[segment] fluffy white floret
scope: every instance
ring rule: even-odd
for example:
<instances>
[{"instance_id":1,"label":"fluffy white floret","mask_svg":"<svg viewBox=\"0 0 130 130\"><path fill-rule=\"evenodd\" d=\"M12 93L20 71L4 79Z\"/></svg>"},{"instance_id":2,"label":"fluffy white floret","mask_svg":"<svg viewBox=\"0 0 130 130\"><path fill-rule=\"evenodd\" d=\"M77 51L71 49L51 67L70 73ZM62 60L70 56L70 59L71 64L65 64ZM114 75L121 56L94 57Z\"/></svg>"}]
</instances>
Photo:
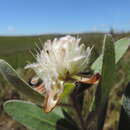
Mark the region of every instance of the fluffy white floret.
<instances>
[{"instance_id":1,"label":"fluffy white floret","mask_svg":"<svg viewBox=\"0 0 130 130\"><path fill-rule=\"evenodd\" d=\"M25 67L26 68L32 68L36 73L43 81L45 83L45 87L47 90L51 89L51 86L53 86L53 83L63 81L72 76L84 71L87 67L89 62L89 60L91 53L92 48L88 47L87 50L84 45L85 44L80 44L80 40L81 39L70 36L66 36L59 39L54 39L53 41L49 40L46 42L45 43L43 48L36 56L36 63L30 64Z\"/></svg>"}]
</instances>

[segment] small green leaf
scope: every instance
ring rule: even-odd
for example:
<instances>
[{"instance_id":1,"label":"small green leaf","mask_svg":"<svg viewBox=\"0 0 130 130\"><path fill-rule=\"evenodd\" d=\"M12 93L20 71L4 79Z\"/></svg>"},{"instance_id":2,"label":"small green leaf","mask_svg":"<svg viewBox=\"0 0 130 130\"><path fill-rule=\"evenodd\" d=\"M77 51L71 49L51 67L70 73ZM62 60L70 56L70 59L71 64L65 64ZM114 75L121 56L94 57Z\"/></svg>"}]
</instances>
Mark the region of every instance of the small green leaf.
<instances>
[{"instance_id":1,"label":"small green leaf","mask_svg":"<svg viewBox=\"0 0 130 130\"><path fill-rule=\"evenodd\" d=\"M130 38L123 38L119 40L114 43L115 49L115 58L116 64L117 64L119 60L120 60L127 50L130 44ZM97 72L101 73L102 63L103 54L102 53L92 65L92 69L96 72Z\"/></svg>"},{"instance_id":2,"label":"small green leaf","mask_svg":"<svg viewBox=\"0 0 130 130\"><path fill-rule=\"evenodd\" d=\"M21 78L16 72L8 63L1 59L0 60L0 71L5 78L6 79L20 92L27 97L36 103L41 105L43 102L43 98L44 100L43 96L31 88L31 86L30 86L22 79Z\"/></svg>"},{"instance_id":3,"label":"small green leaf","mask_svg":"<svg viewBox=\"0 0 130 130\"><path fill-rule=\"evenodd\" d=\"M73 83L65 83L64 86L64 90L61 96L61 97L63 100L66 96L67 98L69 94L70 96L70 93L74 90L75 86L75 84Z\"/></svg>"},{"instance_id":4,"label":"small green leaf","mask_svg":"<svg viewBox=\"0 0 130 130\"><path fill-rule=\"evenodd\" d=\"M34 104L28 102L15 100L11 100L13 101L7 101L4 105L4 109L9 115L13 117L14 120L16 120L28 128L32 130L55 130L56 124L57 121L61 119L61 117L55 113L54 112L48 113L49 114L44 113L42 109L38 107ZM62 130L62 126L58 126L61 128Z\"/></svg>"},{"instance_id":5,"label":"small green leaf","mask_svg":"<svg viewBox=\"0 0 130 130\"><path fill-rule=\"evenodd\" d=\"M130 44L130 38L123 38L114 43L115 47L115 58L116 56L115 60L117 64L118 62L125 53L127 50Z\"/></svg>"}]
</instances>

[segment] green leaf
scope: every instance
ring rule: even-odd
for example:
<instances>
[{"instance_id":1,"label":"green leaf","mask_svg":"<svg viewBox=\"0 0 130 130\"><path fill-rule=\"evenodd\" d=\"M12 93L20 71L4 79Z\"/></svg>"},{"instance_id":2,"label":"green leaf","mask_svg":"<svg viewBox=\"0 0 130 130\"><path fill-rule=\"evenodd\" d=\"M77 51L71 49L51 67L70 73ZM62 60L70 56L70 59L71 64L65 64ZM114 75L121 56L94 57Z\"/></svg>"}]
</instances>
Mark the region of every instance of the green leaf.
<instances>
[{"instance_id":1,"label":"green leaf","mask_svg":"<svg viewBox=\"0 0 130 130\"><path fill-rule=\"evenodd\" d=\"M7 101L4 105L4 109L9 115L13 117L14 120L16 120L28 128L32 130L55 130L56 124L57 121L61 119L61 117L55 113L53 112L48 113L44 113L42 109L38 107L34 104L28 102L15 100L10 100L12 101ZM61 127L63 126L58 126L62 129L65 129Z\"/></svg>"},{"instance_id":2,"label":"green leaf","mask_svg":"<svg viewBox=\"0 0 130 130\"><path fill-rule=\"evenodd\" d=\"M66 96L67 98L69 94L70 96L70 93L74 90L75 86L75 84L73 83L65 83L64 86L64 90L61 96L61 97L63 100Z\"/></svg>"},{"instance_id":3,"label":"green leaf","mask_svg":"<svg viewBox=\"0 0 130 130\"><path fill-rule=\"evenodd\" d=\"M101 74L102 78L101 80L101 84L98 88L100 91L101 97L102 98L98 99L100 97L95 97L95 101L98 101L99 103L99 105L95 107L97 108L95 109L99 109L100 107L100 111L98 117L98 129L103 129L103 125L106 117L107 104L109 93L111 89L114 85L115 73L115 52L114 45L112 41L112 37L109 35L105 35L104 42L103 41L102 57L102 67Z\"/></svg>"},{"instance_id":4,"label":"green leaf","mask_svg":"<svg viewBox=\"0 0 130 130\"><path fill-rule=\"evenodd\" d=\"M106 36L103 47L103 58L102 73L101 72L102 77L101 84L102 90L101 95L102 93L102 99L105 100L105 99L108 95L110 91L114 84L115 74L115 52L114 45L112 41L112 37L110 36Z\"/></svg>"},{"instance_id":5,"label":"green leaf","mask_svg":"<svg viewBox=\"0 0 130 130\"><path fill-rule=\"evenodd\" d=\"M43 102L43 98L44 100L43 96L31 88L32 87L28 85L16 72L8 63L1 59L0 60L0 71L5 78L6 79L20 92L27 97L36 103L41 105Z\"/></svg>"},{"instance_id":6,"label":"green leaf","mask_svg":"<svg viewBox=\"0 0 130 130\"><path fill-rule=\"evenodd\" d=\"M119 60L120 60L127 50L130 44L130 38L123 38L119 40L114 43L115 49L115 58L116 64L117 64ZM96 72L97 72L101 73L102 65L103 64L102 61L103 55L102 53L92 65L92 69Z\"/></svg>"}]
</instances>

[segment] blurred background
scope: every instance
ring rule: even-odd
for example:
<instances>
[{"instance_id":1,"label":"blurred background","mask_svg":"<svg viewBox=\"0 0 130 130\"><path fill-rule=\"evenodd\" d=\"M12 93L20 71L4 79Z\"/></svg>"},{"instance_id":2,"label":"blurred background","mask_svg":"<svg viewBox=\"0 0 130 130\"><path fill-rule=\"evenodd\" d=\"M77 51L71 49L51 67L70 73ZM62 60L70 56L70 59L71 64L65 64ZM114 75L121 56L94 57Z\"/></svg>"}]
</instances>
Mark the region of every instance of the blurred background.
<instances>
[{"instance_id":1,"label":"blurred background","mask_svg":"<svg viewBox=\"0 0 130 130\"><path fill-rule=\"evenodd\" d=\"M96 1L96 0L43 0L1 0L0 7L0 59L4 59L16 69L17 73L19 73L23 78L27 80L30 73L24 70L24 66L29 62L36 61L30 52L35 53L36 44L41 47L41 45L48 39L52 39L56 37L60 37L64 35L74 35L81 38L81 42L88 46L94 45L94 48L91 62L95 60L96 58L101 52L102 41L105 33L109 33L113 35L113 40L115 41L123 37L130 37L130 14L129 16L130 8L130 0L111 0L107 1L103 0ZM2 105L4 101L11 99L15 99L24 98L18 94L16 90L12 89L11 85L6 82L0 74L0 130L25 130L25 127L14 121L5 113L4 113ZM117 69L122 70L126 76L126 82L130 77L130 60L130 49L120 62ZM117 75L117 82L120 78L120 71Z\"/></svg>"}]
</instances>

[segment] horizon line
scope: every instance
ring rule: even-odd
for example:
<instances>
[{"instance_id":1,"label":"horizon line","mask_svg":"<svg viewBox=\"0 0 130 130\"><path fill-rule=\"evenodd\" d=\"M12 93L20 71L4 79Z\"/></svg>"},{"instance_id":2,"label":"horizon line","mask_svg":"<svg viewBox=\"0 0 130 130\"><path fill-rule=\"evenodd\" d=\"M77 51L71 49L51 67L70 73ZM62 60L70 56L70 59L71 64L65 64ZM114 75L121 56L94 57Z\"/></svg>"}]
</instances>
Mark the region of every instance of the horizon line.
<instances>
[{"instance_id":1,"label":"horizon line","mask_svg":"<svg viewBox=\"0 0 130 130\"><path fill-rule=\"evenodd\" d=\"M41 33L37 34L39 33L32 34L34 33L30 34L0 34L0 38L1 36L5 37L3 36L7 37L5 36L12 36L10 37L17 36L22 36L20 37L25 36L35 36L48 35L66 35L66 34L70 35L81 34L94 33L104 33L102 34L107 33L111 32L109 31L111 30L107 31L101 31L97 30L99 31L91 31L77 32L54 32L50 33L52 32L48 33ZM114 31L113 29L114 33L118 34L123 33L130 33L130 29L129 31Z\"/></svg>"}]
</instances>

